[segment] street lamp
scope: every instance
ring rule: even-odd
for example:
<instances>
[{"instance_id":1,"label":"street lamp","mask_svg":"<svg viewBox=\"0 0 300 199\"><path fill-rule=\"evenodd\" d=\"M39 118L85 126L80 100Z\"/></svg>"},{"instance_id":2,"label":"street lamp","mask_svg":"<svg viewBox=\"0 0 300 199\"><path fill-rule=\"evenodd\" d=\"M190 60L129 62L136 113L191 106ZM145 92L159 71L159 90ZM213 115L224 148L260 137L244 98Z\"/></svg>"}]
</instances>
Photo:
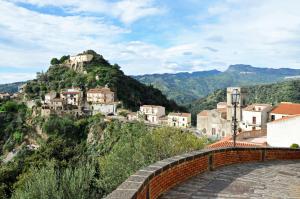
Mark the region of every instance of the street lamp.
<instances>
[{"instance_id":1,"label":"street lamp","mask_svg":"<svg viewBox=\"0 0 300 199\"><path fill-rule=\"evenodd\" d=\"M231 96L232 105L234 106L234 115L232 120L233 124L233 133L234 147L236 147L236 143L237 127L237 123L236 112L237 106L239 103L240 98L240 94L238 90L239 89L233 89Z\"/></svg>"}]
</instances>

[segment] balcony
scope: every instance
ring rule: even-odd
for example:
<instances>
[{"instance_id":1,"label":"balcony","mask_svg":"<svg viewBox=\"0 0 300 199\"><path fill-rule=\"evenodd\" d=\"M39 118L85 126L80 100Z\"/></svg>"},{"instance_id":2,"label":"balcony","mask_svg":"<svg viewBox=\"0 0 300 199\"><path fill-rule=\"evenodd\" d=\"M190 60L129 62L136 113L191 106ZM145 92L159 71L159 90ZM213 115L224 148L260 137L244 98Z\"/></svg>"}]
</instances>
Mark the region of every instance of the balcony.
<instances>
[{"instance_id":1,"label":"balcony","mask_svg":"<svg viewBox=\"0 0 300 199\"><path fill-rule=\"evenodd\" d=\"M163 160L140 170L131 176L106 198L113 199L119 198L126 199L154 199L159 198L163 199L180 198L272 198L300 198L300 193L299 189L300 185L300 149L278 148L227 148L212 150L201 150Z\"/></svg>"}]
</instances>

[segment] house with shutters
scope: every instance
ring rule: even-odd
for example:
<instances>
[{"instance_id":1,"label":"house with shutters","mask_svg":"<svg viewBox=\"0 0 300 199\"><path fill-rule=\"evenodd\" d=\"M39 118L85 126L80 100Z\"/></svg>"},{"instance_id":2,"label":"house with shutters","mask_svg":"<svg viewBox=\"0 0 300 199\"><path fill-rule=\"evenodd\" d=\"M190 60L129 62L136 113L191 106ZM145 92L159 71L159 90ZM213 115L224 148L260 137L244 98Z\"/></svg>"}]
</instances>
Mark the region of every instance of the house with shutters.
<instances>
[{"instance_id":1,"label":"house with shutters","mask_svg":"<svg viewBox=\"0 0 300 199\"><path fill-rule=\"evenodd\" d=\"M191 127L191 113L169 113L167 119L168 117L168 126L174 127L187 128Z\"/></svg>"}]
</instances>

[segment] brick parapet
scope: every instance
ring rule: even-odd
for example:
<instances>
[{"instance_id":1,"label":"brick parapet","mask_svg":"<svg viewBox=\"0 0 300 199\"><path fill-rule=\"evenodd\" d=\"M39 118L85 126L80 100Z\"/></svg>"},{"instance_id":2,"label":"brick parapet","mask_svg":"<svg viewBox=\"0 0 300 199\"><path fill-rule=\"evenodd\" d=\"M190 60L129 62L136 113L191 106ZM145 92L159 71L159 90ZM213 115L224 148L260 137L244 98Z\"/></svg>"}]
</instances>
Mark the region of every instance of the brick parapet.
<instances>
[{"instance_id":1,"label":"brick parapet","mask_svg":"<svg viewBox=\"0 0 300 199\"><path fill-rule=\"evenodd\" d=\"M196 151L162 160L138 171L119 186L117 189L107 196L107 199L154 199L159 197L160 195L176 185L183 182L189 178L201 173L211 170L213 170L223 166L234 164L274 160L281 160L300 159L300 149L280 148L272 148L270 147L264 148L258 147L260 148L225 148L208 150L208 149Z\"/></svg>"}]
</instances>

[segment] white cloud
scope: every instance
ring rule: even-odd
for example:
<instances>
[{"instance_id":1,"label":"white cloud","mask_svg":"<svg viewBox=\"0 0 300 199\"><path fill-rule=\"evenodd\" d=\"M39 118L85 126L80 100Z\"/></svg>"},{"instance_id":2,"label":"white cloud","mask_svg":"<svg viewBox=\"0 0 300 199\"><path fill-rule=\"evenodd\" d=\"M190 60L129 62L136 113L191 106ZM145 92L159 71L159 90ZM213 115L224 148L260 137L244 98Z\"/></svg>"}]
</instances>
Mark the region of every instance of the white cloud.
<instances>
[{"instance_id":1,"label":"white cloud","mask_svg":"<svg viewBox=\"0 0 300 199\"><path fill-rule=\"evenodd\" d=\"M147 16L151 16L164 13L166 9L160 8L154 5L153 0L124 0L113 2L106 0L84 0L86 1L78 0L42 0L44 1L36 0L11 0L14 2L18 2L27 3L41 7L50 6L60 7L64 9L68 13L73 13L77 14L84 13L94 13L103 14L114 17L120 20L126 24L130 24L142 18Z\"/></svg>"},{"instance_id":2,"label":"white cloud","mask_svg":"<svg viewBox=\"0 0 300 199\"><path fill-rule=\"evenodd\" d=\"M163 13L166 9L157 6L154 0L127 0L117 1L89 0L85 1L79 0L68 1L64 0L14 0L30 3L41 7L54 6L63 8L66 12L74 15L64 16L49 15L31 11L8 2L0 1L0 54L1 58L0 66L36 67L38 71L47 67L51 57L58 57L64 54L75 54L87 49L93 49L104 55L111 63L118 63L127 74L159 73L169 72L203 70L214 69L224 70L230 64L242 63L257 66L284 67L300 67L300 48L299 44L300 38L300 2L296 0L246 0L242 1L232 0L220 0L213 4L207 9L207 13L201 13L200 17L195 13L194 21L178 30L166 29L159 36L149 31L150 36L159 37L161 41L165 40L168 45L143 41L143 38L131 37L131 40L124 37L133 33L134 22L144 17L151 16ZM126 24L125 28L114 24L107 16L117 18ZM176 23L179 18L159 22L166 26L170 23Z\"/></svg>"}]
</instances>

